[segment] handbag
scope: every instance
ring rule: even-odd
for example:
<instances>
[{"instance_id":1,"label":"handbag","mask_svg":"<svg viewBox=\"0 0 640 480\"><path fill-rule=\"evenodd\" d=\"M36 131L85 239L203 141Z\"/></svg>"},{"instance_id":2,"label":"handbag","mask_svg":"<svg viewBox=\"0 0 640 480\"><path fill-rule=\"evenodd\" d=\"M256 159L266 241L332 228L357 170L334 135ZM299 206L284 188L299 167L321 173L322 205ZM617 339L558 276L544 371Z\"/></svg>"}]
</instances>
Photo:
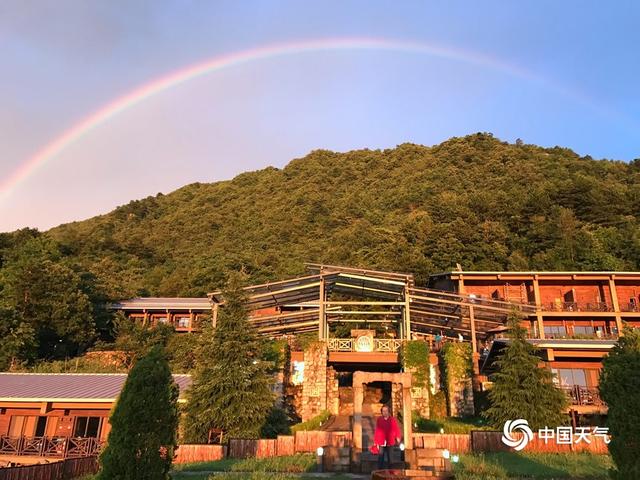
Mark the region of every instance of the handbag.
<instances>
[{"instance_id":1,"label":"handbag","mask_svg":"<svg viewBox=\"0 0 640 480\"><path fill-rule=\"evenodd\" d=\"M375 455L378 455L380 450L377 444L373 444L369 449L370 452Z\"/></svg>"}]
</instances>

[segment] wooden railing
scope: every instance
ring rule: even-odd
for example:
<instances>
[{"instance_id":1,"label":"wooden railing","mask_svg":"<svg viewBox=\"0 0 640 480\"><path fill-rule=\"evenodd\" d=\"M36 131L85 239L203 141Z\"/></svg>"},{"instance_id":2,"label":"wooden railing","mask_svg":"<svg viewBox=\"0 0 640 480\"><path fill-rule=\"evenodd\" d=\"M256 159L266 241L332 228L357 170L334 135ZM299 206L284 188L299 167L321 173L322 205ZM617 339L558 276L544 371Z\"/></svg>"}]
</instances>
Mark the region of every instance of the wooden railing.
<instances>
[{"instance_id":1,"label":"wooden railing","mask_svg":"<svg viewBox=\"0 0 640 480\"><path fill-rule=\"evenodd\" d=\"M327 345L328 351L345 352L351 352L356 351L355 343L355 339L345 338L330 338ZM394 339L373 339L373 352L398 352L403 342L402 340Z\"/></svg>"},{"instance_id":2,"label":"wooden railing","mask_svg":"<svg viewBox=\"0 0 640 480\"><path fill-rule=\"evenodd\" d=\"M572 405L583 406L601 406L605 404L600 397L599 391L597 387L587 387L577 385L573 386L563 386L562 388L567 395Z\"/></svg>"},{"instance_id":3,"label":"wooden railing","mask_svg":"<svg viewBox=\"0 0 640 480\"><path fill-rule=\"evenodd\" d=\"M555 311L570 312L608 312L613 311L613 307L607 303L595 301L596 302L548 302L540 305L540 309L543 311L547 311L551 312ZM533 302L531 305L535 305Z\"/></svg>"},{"instance_id":4,"label":"wooden railing","mask_svg":"<svg viewBox=\"0 0 640 480\"><path fill-rule=\"evenodd\" d=\"M57 457L62 458L76 458L96 455L100 452L103 442L96 438L72 437L18 437L0 436L0 454L4 455L27 456Z\"/></svg>"}]
</instances>

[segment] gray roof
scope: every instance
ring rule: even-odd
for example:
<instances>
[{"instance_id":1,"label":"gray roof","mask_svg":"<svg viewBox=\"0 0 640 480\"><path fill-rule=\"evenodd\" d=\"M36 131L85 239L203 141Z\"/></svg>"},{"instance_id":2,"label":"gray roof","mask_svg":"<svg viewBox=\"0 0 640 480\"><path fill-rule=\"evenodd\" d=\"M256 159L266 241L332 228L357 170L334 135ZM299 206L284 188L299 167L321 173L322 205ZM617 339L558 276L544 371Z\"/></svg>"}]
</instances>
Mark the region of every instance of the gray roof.
<instances>
[{"instance_id":1,"label":"gray roof","mask_svg":"<svg viewBox=\"0 0 640 480\"><path fill-rule=\"evenodd\" d=\"M210 300L206 297L139 297L118 302L111 304L110 308L116 310L135 310L164 311L168 310L203 311L210 311L212 307Z\"/></svg>"},{"instance_id":2,"label":"gray roof","mask_svg":"<svg viewBox=\"0 0 640 480\"><path fill-rule=\"evenodd\" d=\"M72 402L113 402L121 392L128 374L72 373L49 374L37 373L0 373L0 401ZM184 393L191 383L191 375L172 375L180 389L180 396L184 397Z\"/></svg>"}]
</instances>

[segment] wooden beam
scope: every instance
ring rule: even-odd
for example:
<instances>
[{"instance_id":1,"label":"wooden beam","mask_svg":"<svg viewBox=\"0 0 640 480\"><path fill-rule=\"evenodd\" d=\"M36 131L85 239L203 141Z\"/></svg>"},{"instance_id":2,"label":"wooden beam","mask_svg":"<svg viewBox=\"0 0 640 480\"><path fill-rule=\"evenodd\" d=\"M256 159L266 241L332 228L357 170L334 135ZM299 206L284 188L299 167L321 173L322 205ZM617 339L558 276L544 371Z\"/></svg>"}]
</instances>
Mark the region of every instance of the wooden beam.
<instances>
[{"instance_id":1,"label":"wooden beam","mask_svg":"<svg viewBox=\"0 0 640 480\"><path fill-rule=\"evenodd\" d=\"M620 311L619 303L615 281L614 277L612 274L608 279L612 304L615 314L615 318L616 324L618 331L619 336L623 335L623 326Z\"/></svg>"},{"instance_id":2,"label":"wooden beam","mask_svg":"<svg viewBox=\"0 0 640 480\"><path fill-rule=\"evenodd\" d=\"M537 325L538 335L540 339L545 339L544 327L542 313L542 307L538 275L534 275L533 282L534 293L534 297L536 308L536 319Z\"/></svg>"}]
</instances>

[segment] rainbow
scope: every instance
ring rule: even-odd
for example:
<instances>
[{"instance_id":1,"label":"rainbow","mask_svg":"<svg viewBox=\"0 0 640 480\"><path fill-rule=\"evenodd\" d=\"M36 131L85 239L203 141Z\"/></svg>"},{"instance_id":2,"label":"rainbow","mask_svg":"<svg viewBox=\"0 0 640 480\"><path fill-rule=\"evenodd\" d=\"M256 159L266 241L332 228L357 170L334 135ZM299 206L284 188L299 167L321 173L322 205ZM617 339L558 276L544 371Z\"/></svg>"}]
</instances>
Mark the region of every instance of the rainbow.
<instances>
[{"instance_id":1,"label":"rainbow","mask_svg":"<svg viewBox=\"0 0 640 480\"><path fill-rule=\"evenodd\" d=\"M66 148L114 117L146 100L167 90L199 77L250 62L278 57L303 54L322 51L351 50L370 50L412 53L453 60L496 70L505 74L553 87L566 95L572 95L569 91L553 85L547 80L518 67L479 53L431 44L387 39L365 38L339 38L275 44L218 56L170 73L138 87L103 106L78 122L42 148L25 161L0 184L0 201L8 197L16 187Z\"/></svg>"}]
</instances>

